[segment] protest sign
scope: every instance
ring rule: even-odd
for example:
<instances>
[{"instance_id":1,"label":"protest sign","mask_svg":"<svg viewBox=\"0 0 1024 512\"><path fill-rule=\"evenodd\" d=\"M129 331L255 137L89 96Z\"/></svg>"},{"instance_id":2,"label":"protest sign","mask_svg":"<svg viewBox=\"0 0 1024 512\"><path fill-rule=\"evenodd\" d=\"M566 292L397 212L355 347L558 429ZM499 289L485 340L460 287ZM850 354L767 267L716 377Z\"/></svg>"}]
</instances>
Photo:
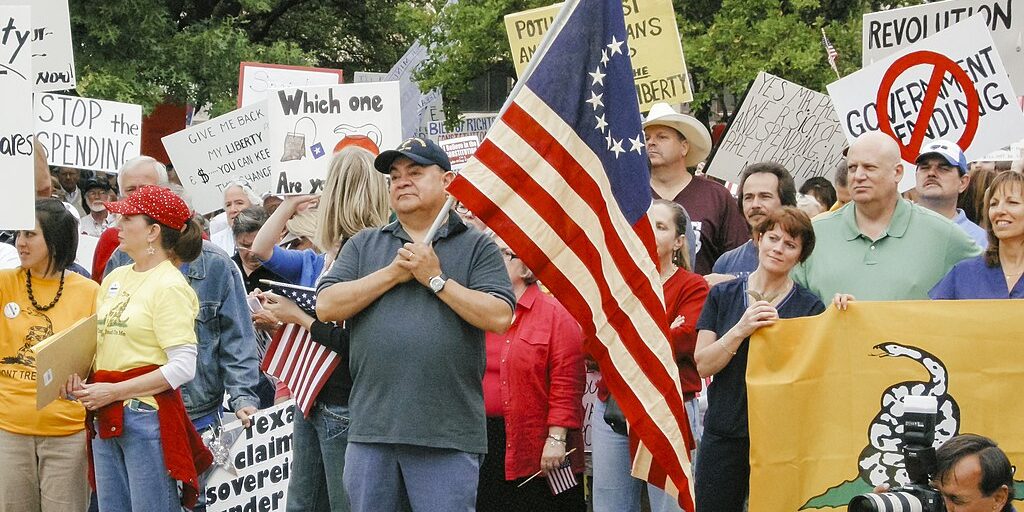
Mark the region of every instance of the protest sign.
<instances>
[{"instance_id":1,"label":"protest sign","mask_svg":"<svg viewBox=\"0 0 1024 512\"><path fill-rule=\"evenodd\" d=\"M400 85L402 116L402 138L412 137L420 131L420 127L424 124L423 114L429 109L441 111L442 99L440 91L436 90L424 93L420 91L418 84L413 79L413 75L427 58L428 48L424 46L417 40L388 72L383 81L398 81Z\"/></svg>"},{"instance_id":2,"label":"protest sign","mask_svg":"<svg viewBox=\"0 0 1024 512\"><path fill-rule=\"evenodd\" d=\"M880 130L893 136L900 144L905 173L900 186L901 191L913 188L915 179L914 162L923 144L939 138L960 144L971 161L1018 139L1024 131L1024 114L1014 104L1014 94L1002 62L982 17L975 16L827 86L847 139L851 141L866 131Z\"/></svg>"},{"instance_id":3,"label":"protest sign","mask_svg":"<svg viewBox=\"0 0 1024 512\"><path fill-rule=\"evenodd\" d=\"M628 45L633 68L635 84L642 111L647 111L655 102L682 103L692 101L692 92L673 7L672 0L623 0ZM507 15L504 19L517 75L521 76L534 52L563 4L558 4Z\"/></svg>"},{"instance_id":4,"label":"protest sign","mask_svg":"<svg viewBox=\"0 0 1024 512\"><path fill-rule=\"evenodd\" d=\"M435 141L464 136L475 136L482 140L498 115L494 113L473 113L461 115L459 123L451 129L446 128L443 117L438 111L439 119L430 121L423 126L416 136L424 138L429 138Z\"/></svg>"},{"instance_id":5,"label":"protest sign","mask_svg":"<svg viewBox=\"0 0 1024 512\"><path fill-rule=\"evenodd\" d=\"M303 88L290 88L277 91L267 101L269 130L266 136L273 168L271 189L274 194L315 194L321 191L332 154L355 140L366 138L380 150L395 148L401 143L402 112L400 106L398 81Z\"/></svg>"},{"instance_id":6,"label":"protest sign","mask_svg":"<svg viewBox=\"0 0 1024 512\"><path fill-rule=\"evenodd\" d=\"M0 181L3 185L0 200L3 204L3 213L0 217L0 229L32 229L35 224L34 203L34 167L32 138L33 120L31 108L32 86L32 61L29 39L33 33L30 8L26 6L0 6L0 21L6 28L5 36L0 41L0 95L6 102L5 114L0 119Z\"/></svg>"},{"instance_id":7,"label":"protest sign","mask_svg":"<svg viewBox=\"0 0 1024 512\"><path fill-rule=\"evenodd\" d=\"M352 83L368 83L386 81L387 73L373 72L362 72L356 71L353 75Z\"/></svg>"},{"instance_id":8,"label":"protest sign","mask_svg":"<svg viewBox=\"0 0 1024 512\"><path fill-rule=\"evenodd\" d=\"M582 433L585 452L592 452L592 434L593 430L592 425L594 421L604 421L602 417L596 417L593 415L594 409L594 402L599 399L597 395L597 384L600 378L599 372L588 370L586 374L586 387L582 398L583 406L583 420Z\"/></svg>"},{"instance_id":9,"label":"protest sign","mask_svg":"<svg viewBox=\"0 0 1024 512\"><path fill-rule=\"evenodd\" d=\"M913 6L865 14L863 18L862 37L863 44L862 61L865 67L915 43L974 15L982 16L1008 73L1014 90L1024 93L1024 58L1021 35L1024 30L1024 15L1013 16L1013 0L947 0Z\"/></svg>"},{"instance_id":10,"label":"protest sign","mask_svg":"<svg viewBox=\"0 0 1024 512\"><path fill-rule=\"evenodd\" d=\"M26 53L31 47L32 74L31 83L35 92L60 91L76 88L76 79L68 0L0 0L0 5L32 5L32 24L29 38L24 43Z\"/></svg>"},{"instance_id":11,"label":"protest sign","mask_svg":"<svg viewBox=\"0 0 1024 512\"><path fill-rule=\"evenodd\" d=\"M188 191L195 209L202 214L210 213L223 207L223 190L231 182L247 182L257 194L269 193L271 186L271 167L270 153L264 137L267 127L266 100L219 116L206 122L164 137L162 141L184 188Z\"/></svg>"},{"instance_id":12,"label":"protest sign","mask_svg":"<svg viewBox=\"0 0 1024 512\"><path fill-rule=\"evenodd\" d=\"M445 139L441 139L438 143L448 156L451 164L452 170L457 172L465 166L476 151L480 144L480 139L473 135Z\"/></svg>"},{"instance_id":13,"label":"protest sign","mask_svg":"<svg viewBox=\"0 0 1024 512\"><path fill-rule=\"evenodd\" d=\"M343 83L343 70L250 62L241 62L239 68L238 107L244 107L262 101L273 91L279 89L298 87L308 87L324 85L335 85Z\"/></svg>"},{"instance_id":14,"label":"protest sign","mask_svg":"<svg viewBox=\"0 0 1024 512\"><path fill-rule=\"evenodd\" d=\"M116 172L126 160L140 155L142 110L140 105L46 93L41 93L34 96L35 131L39 142L47 149L49 165L112 172Z\"/></svg>"},{"instance_id":15,"label":"protest sign","mask_svg":"<svg viewBox=\"0 0 1024 512\"><path fill-rule=\"evenodd\" d=\"M207 512L252 512L276 510L284 510L287 499L288 480L291 474L293 421L296 411L294 401L289 400L271 408L260 411L253 416L252 426L244 430L234 442L226 442L236 430L231 424L224 426L221 440L230 450L229 460L234 472L217 465L213 468L205 490ZM240 429L239 423L233 425Z\"/></svg>"},{"instance_id":16,"label":"protest sign","mask_svg":"<svg viewBox=\"0 0 1024 512\"><path fill-rule=\"evenodd\" d=\"M829 175L842 158L841 151L847 141L828 96L761 71L752 84L721 142L708 170L708 174L736 184L747 165L763 162L776 162L789 170L798 186L811 177Z\"/></svg>"}]
</instances>

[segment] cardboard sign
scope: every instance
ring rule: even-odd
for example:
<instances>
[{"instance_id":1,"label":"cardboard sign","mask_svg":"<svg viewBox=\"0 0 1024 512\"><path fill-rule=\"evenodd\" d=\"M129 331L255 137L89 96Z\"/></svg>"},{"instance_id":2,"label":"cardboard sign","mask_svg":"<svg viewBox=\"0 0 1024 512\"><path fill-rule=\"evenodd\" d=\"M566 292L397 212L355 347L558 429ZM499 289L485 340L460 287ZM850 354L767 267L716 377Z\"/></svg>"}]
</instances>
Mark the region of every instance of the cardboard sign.
<instances>
[{"instance_id":1,"label":"cardboard sign","mask_svg":"<svg viewBox=\"0 0 1024 512\"><path fill-rule=\"evenodd\" d=\"M829 97L767 73L760 72L745 97L709 166L708 174L735 183L748 165L763 162L775 162L785 167L793 176L798 187L809 178L816 176L829 176L841 159L841 150L847 141Z\"/></svg>"},{"instance_id":2,"label":"cardboard sign","mask_svg":"<svg viewBox=\"0 0 1024 512\"><path fill-rule=\"evenodd\" d=\"M68 0L0 0L0 5L31 5L33 22L29 38L25 41L25 50L31 49L32 71L31 82L35 92L58 91L74 89L76 85L76 78L69 13Z\"/></svg>"},{"instance_id":3,"label":"cardboard sign","mask_svg":"<svg viewBox=\"0 0 1024 512\"><path fill-rule=\"evenodd\" d=\"M223 191L229 182L242 182L250 184L257 194L269 193L271 186L271 163L269 149L265 139L267 127L266 102L262 101L222 115L208 121L164 137L162 141L184 188L188 191L195 209L202 214L210 213L223 207Z\"/></svg>"},{"instance_id":4,"label":"cardboard sign","mask_svg":"<svg viewBox=\"0 0 1024 512\"><path fill-rule=\"evenodd\" d=\"M142 109L140 105L46 93L34 96L35 131L40 143L47 149L49 165L103 171L116 173L125 161L140 155L141 137Z\"/></svg>"},{"instance_id":5,"label":"cardboard sign","mask_svg":"<svg viewBox=\"0 0 1024 512\"><path fill-rule=\"evenodd\" d=\"M1024 30L1024 16L1019 12L1013 17L1013 0L949 0L865 14L863 18L863 45L862 60L865 67L974 15L981 16L990 32L1008 73L1014 90L1024 92L1024 58L1021 35ZM1022 7L1018 0L1018 10Z\"/></svg>"},{"instance_id":6,"label":"cardboard sign","mask_svg":"<svg viewBox=\"0 0 1024 512\"><path fill-rule=\"evenodd\" d=\"M297 87L308 87L324 85L334 85L343 83L343 71L331 69L250 62L241 62L239 69L238 106L243 107L265 100L272 90Z\"/></svg>"},{"instance_id":7,"label":"cardboard sign","mask_svg":"<svg viewBox=\"0 0 1024 512\"><path fill-rule=\"evenodd\" d=\"M37 395L37 411L42 409L58 398L64 385L72 375L88 375L95 359L97 344L97 319L95 314L81 320L64 330L51 336L32 347L36 355Z\"/></svg>"},{"instance_id":8,"label":"cardboard sign","mask_svg":"<svg viewBox=\"0 0 1024 512\"><path fill-rule=\"evenodd\" d=\"M413 79L413 75L427 58L428 48L424 46L417 40L384 77L384 81L398 81L400 85L402 116L402 138L408 138L416 135L425 121L424 114L429 111L440 111L442 107L442 99L440 91L436 90L424 93L420 91L418 84Z\"/></svg>"},{"instance_id":9,"label":"cardboard sign","mask_svg":"<svg viewBox=\"0 0 1024 512\"><path fill-rule=\"evenodd\" d=\"M596 371L587 370L586 377L586 385L582 399L584 414L582 432L585 452L592 452L592 434L593 430L592 425L594 421L604 421L602 417L594 417L593 413L595 401L599 399L597 392L597 384L600 378L600 373Z\"/></svg>"},{"instance_id":10,"label":"cardboard sign","mask_svg":"<svg viewBox=\"0 0 1024 512\"><path fill-rule=\"evenodd\" d=\"M291 474L293 422L296 411L293 399L259 412L253 418L252 426L244 430L234 442L225 442L229 447L232 472L218 465L213 468L205 492L207 510L211 512L284 510L287 499L288 480ZM239 423L224 425L222 442L241 427Z\"/></svg>"},{"instance_id":11,"label":"cardboard sign","mask_svg":"<svg viewBox=\"0 0 1024 512\"><path fill-rule=\"evenodd\" d=\"M452 170L458 172L465 166L476 151L480 144L480 139L475 136L463 136L458 137L443 139L438 142L439 146L447 153L451 164Z\"/></svg>"},{"instance_id":12,"label":"cardboard sign","mask_svg":"<svg viewBox=\"0 0 1024 512\"><path fill-rule=\"evenodd\" d=\"M623 0L623 4L630 57L634 71L634 79L642 113L646 111L656 102L683 103L691 101L693 97L673 7L672 0ZM558 4L507 15L504 19L517 75L521 76L529 61L563 4Z\"/></svg>"},{"instance_id":13,"label":"cardboard sign","mask_svg":"<svg viewBox=\"0 0 1024 512\"><path fill-rule=\"evenodd\" d=\"M400 103L398 82L373 83L284 89L277 91L268 100L269 129L267 139L273 170L271 191L275 194L315 194L321 191L332 155L356 138L366 137L381 150L397 147L401 142L402 112Z\"/></svg>"},{"instance_id":14,"label":"cardboard sign","mask_svg":"<svg viewBox=\"0 0 1024 512\"><path fill-rule=\"evenodd\" d=\"M5 100L5 113L0 118L0 183L4 184L0 190L0 199L3 213L0 217L0 229L32 229L35 224L34 163L32 140L33 120L31 108L32 86L32 64L30 39L33 32L31 22L30 8L26 6L0 6L0 23L10 29L0 41L0 96Z\"/></svg>"},{"instance_id":15,"label":"cardboard sign","mask_svg":"<svg viewBox=\"0 0 1024 512\"><path fill-rule=\"evenodd\" d=\"M888 133L900 142L905 171L900 191L913 188L915 180L914 162L922 145L937 139L950 140L960 145L971 161L1018 139L1024 131L1024 114L1016 107L1014 94L1004 67L983 17L975 16L827 86L841 124L850 142L866 131L880 130Z\"/></svg>"}]
</instances>

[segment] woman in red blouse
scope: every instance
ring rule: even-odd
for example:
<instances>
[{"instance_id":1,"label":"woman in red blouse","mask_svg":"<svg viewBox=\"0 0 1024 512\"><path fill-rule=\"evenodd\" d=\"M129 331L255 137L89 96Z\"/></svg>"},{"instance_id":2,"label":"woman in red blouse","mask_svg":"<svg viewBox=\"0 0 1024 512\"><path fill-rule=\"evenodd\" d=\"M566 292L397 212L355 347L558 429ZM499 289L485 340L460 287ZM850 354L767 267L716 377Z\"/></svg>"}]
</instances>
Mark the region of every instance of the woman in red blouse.
<instances>
[{"instance_id":1,"label":"woman in red blouse","mask_svg":"<svg viewBox=\"0 0 1024 512\"><path fill-rule=\"evenodd\" d=\"M586 511L582 487L578 485L554 496L543 477L535 478L522 487L518 485L538 471L548 472L560 466L569 450L576 449L569 457L575 474L583 472L582 403L585 381L581 330L578 324L559 302L541 291L532 273L501 240L495 240L502 252L517 300L514 323L505 334L488 333L486 339L486 369L483 381L484 399L487 417L488 451L481 468L477 504L477 511L537 510L552 511Z\"/></svg>"}]
</instances>

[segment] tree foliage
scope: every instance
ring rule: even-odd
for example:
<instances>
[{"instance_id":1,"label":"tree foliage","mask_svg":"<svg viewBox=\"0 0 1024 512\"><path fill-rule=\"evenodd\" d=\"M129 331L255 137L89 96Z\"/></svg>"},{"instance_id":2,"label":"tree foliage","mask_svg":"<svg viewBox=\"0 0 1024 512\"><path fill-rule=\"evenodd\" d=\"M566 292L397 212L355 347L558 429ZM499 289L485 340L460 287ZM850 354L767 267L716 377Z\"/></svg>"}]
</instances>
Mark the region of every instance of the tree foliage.
<instances>
[{"instance_id":1,"label":"tree foliage","mask_svg":"<svg viewBox=\"0 0 1024 512\"><path fill-rule=\"evenodd\" d=\"M85 96L142 104L147 111L164 100L210 106L214 115L235 108L239 62L248 61L340 68L344 70L386 70L411 43L402 27L399 11L424 2L415 0L117 0L70 0L79 93Z\"/></svg>"}]
</instances>

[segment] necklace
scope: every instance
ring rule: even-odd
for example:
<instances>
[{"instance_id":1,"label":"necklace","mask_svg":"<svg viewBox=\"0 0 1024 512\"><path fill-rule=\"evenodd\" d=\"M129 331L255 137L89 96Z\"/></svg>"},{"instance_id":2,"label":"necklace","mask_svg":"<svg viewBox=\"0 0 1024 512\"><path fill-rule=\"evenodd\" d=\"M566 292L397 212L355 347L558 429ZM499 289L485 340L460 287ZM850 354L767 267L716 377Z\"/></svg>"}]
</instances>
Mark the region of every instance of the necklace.
<instances>
[{"instance_id":1,"label":"necklace","mask_svg":"<svg viewBox=\"0 0 1024 512\"><path fill-rule=\"evenodd\" d=\"M31 271L27 269L27 275L26 282L28 295L31 303L35 309L42 312L52 309L57 303L61 297L64 285L64 271L61 272L59 286L55 296L51 303L45 306L42 306L38 304L34 296L32 286Z\"/></svg>"},{"instance_id":2,"label":"necklace","mask_svg":"<svg viewBox=\"0 0 1024 512\"><path fill-rule=\"evenodd\" d=\"M776 293L769 294L766 292L760 292L749 288L746 292L755 302L761 300L772 303L782 295L788 292L792 287L792 282L791 282L781 289L774 292Z\"/></svg>"}]
</instances>

